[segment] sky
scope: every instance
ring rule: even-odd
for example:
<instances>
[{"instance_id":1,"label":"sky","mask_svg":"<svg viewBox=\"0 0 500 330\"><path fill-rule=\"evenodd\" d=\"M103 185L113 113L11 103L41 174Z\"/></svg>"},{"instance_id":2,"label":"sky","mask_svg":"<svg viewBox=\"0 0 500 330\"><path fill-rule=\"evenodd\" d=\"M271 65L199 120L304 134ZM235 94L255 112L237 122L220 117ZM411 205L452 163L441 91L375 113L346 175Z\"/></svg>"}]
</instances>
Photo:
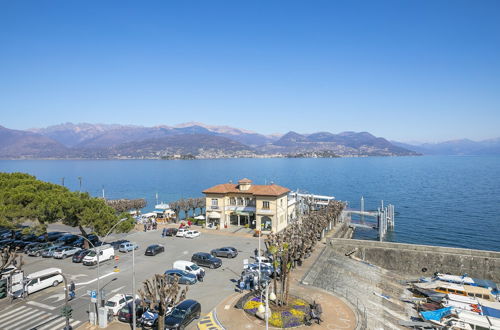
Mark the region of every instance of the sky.
<instances>
[{"instance_id":1,"label":"sky","mask_svg":"<svg viewBox=\"0 0 500 330\"><path fill-rule=\"evenodd\" d=\"M112 123L151 126L195 121L215 125L227 125L268 134L293 130L301 133L355 131L364 131L393 140L406 141L440 141L461 138L478 140L500 137L500 1L423 0L371 1L272 1L268 0L228 1L66 1L16 1L0 0L0 125L14 129L41 127L67 122Z\"/></svg>"}]
</instances>

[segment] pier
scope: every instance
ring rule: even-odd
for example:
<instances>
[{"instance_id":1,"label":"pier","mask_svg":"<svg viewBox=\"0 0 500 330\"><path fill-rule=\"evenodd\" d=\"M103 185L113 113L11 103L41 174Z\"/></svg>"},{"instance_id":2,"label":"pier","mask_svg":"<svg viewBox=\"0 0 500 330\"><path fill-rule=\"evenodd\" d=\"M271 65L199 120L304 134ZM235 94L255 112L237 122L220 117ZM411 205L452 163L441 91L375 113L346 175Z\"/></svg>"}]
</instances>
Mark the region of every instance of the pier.
<instances>
[{"instance_id":1,"label":"pier","mask_svg":"<svg viewBox=\"0 0 500 330\"><path fill-rule=\"evenodd\" d=\"M366 211L364 205L364 199L365 198L361 197L360 204L360 210L353 209L347 208L343 211L343 215L348 221L350 226L357 228L373 229L378 230L379 241L383 241L389 229L393 230L395 223L395 210L394 205L390 204L384 207L384 201L382 200L380 205L376 211ZM360 222L352 222L352 214L360 216ZM371 223L365 221L365 217L375 218L377 222Z\"/></svg>"}]
</instances>

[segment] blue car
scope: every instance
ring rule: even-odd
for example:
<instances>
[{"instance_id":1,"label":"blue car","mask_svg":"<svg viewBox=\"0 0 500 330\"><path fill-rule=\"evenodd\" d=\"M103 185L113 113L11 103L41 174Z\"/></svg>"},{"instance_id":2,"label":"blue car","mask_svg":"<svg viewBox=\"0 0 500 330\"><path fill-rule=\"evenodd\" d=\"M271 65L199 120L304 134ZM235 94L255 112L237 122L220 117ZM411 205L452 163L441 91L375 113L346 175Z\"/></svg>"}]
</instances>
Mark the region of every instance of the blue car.
<instances>
[{"instance_id":1,"label":"blue car","mask_svg":"<svg viewBox=\"0 0 500 330\"><path fill-rule=\"evenodd\" d=\"M158 313L154 310L148 309L147 311L143 313L139 321L140 325L144 328L156 328L157 326Z\"/></svg>"},{"instance_id":2,"label":"blue car","mask_svg":"<svg viewBox=\"0 0 500 330\"><path fill-rule=\"evenodd\" d=\"M137 250L138 249L138 245L134 243L130 242L126 242L121 244L120 243L119 250L121 252L129 252L133 250Z\"/></svg>"},{"instance_id":3,"label":"blue car","mask_svg":"<svg viewBox=\"0 0 500 330\"><path fill-rule=\"evenodd\" d=\"M196 276L187 272L182 270L173 269L165 271L166 276L175 280L180 284L186 284L190 285L194 284L198 281L197 280Z\"/></svg>"}]
</instances>

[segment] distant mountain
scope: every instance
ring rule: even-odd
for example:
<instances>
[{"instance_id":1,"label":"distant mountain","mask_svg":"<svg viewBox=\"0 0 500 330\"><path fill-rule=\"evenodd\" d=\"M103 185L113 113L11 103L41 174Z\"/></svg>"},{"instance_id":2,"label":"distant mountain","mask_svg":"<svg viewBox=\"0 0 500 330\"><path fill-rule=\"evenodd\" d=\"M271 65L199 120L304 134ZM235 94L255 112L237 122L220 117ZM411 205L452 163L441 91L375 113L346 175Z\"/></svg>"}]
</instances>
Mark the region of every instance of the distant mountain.
<instances>
[{"instance_id":1,"label":"distant mountain","mask_svg":"<svg viewBox=\"0 0 500 330\"><path fill-rule=\"evenodd\" d=\"M411 149L423 154L430 155L500 155L500 138L491 139L480 141L474 141L467 139L454 140L437 143L409 144L392 141L392 143L398 146Z\"/></svg>"},{"instance_id":2,"label":"distant mountain","mask_svg":"<svg viewBox=\"0 0 500 330\"><path fill-rule=\"evenodd\" d=\"M344 132L337 134L326 132L321 132L305 135L299 134L295 132L290 132L284 135L270 146L267 146L267 150L276 152L278 151L290 153L306 153L310 151L330 151L340 155L374 156L375 155L416 155L417 153L409 149L393 145L393 144L383 138L376 137L366 132Z\"/></svg>"},{"instance_id":3,"label":"distant mountain","mask_svg":"<svg viewBox=\"0 0 500 330\"><path fill-rule=\"evenodd\" d=\"M111 125L82 123L78 124L66 123L65 124L55 125L44 128L34 128L29 130L29 131L46 136L68 147L73 147L85 141L91 140L109 131L125 129L131 129L136 126L125 126L113 124Z\"/></svg>"},{"instance_id":4,"label":"distant mountain","mask_svg":"<svg viewBox=\"0 0 500 330\"><path fill-rule=\"evenodd\" d=\"M77 124L69 123L30 130L33 132L44 135L53 139L68 147L88 148L107 148L130 142L159 138L172 135L191 134L200 134L220 136L228 138L250 146L256 146L272 142L275 138L249 131L225 126L212 126L200 123L193 122L172 126L163 125L152 127L147 127L127 125L114 125L92 124L85 123Z\"/></svg>"},{"instance_id":5,"label":"distant mountain","mask_svg":"<svg viewBox=\"0 0 500 330\"><path fill-rule=\"evenodd\" d=\"M8 129L0 125L0 158L40 158L65 157L67 152L67 148L61 144L45 136L31 132Z\"/></svg>"},{"instance_id":6,"label":"distant mountain","mask_svg":"<svg viewBox=\"0 0 500 330\"><path fill-rule=\"evenodd\" d=\"M252 148L233 140L224 137L204 134L180 134L159 138L127 143L114 147L110 149L110 156L117 157L143 157L147 158L174 155L185 155L200 156L205 158L222 157L229 155L249 155L255 153Z\"/></svg>"},{"instance_id":7,"label":"distant mountain","mask_svg":"<svg viewBox=\"0 0 500 330\"><path fill-rule=\"evenodd\" d=\"M128 125L80 124L67 123L28 131L16 131L2 128L4 133L0 137L0 157L9 158L25 157L30 158L88 158L92 159L111 158L175 158L179 155L200 158L245 157L324 157L345 156L392 156L417 155L416 149L393 144L385 139L366 132L344 132L337 134L326 132L318 132L310 134L302 134L292 131L283 135L275 134L268 136L247 130L223 126L215 126L194 122L173 126L161 125L150 127Z\"/></svg>"}]
</instances>

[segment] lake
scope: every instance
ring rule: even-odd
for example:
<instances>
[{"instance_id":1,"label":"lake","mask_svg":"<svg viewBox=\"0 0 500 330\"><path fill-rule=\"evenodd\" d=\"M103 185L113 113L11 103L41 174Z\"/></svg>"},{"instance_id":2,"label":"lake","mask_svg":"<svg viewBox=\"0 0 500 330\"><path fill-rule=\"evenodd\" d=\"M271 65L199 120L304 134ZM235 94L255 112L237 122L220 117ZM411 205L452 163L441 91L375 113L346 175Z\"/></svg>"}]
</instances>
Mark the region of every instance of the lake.
<instances>
[{"instance_id":1,"label":"lake","mask_svg":"<svg viewBox=\"0 0 500 330\"><path fill-rule=\"evenodd\" d=\"M340 200L348 201L351 208L359 208L360 198L365 197L365 210L375 210L382 200L396 206L396 223L394 231L389 233L387 240L396 242L426 244L500 251L500 157L423 156L419 157L383 157L316 159L228 159L204 160L0 160L0 172L23 172L31 174L42 180L61 184L63 179L66 186L74 191L80 189L78 176L82 178L82 191L86 191L95 196L102 196L103 188L106 198L145 198L148 202L147 210L154 209L156 192L160 201L167 202L181 198L202 196L201 191L213 185L247 177L257 184L273 183L304 192L334 196ZM359 238L376 238L376 232L368 230L361 230L355 236Z\"/></svg>"}]
</instances>

